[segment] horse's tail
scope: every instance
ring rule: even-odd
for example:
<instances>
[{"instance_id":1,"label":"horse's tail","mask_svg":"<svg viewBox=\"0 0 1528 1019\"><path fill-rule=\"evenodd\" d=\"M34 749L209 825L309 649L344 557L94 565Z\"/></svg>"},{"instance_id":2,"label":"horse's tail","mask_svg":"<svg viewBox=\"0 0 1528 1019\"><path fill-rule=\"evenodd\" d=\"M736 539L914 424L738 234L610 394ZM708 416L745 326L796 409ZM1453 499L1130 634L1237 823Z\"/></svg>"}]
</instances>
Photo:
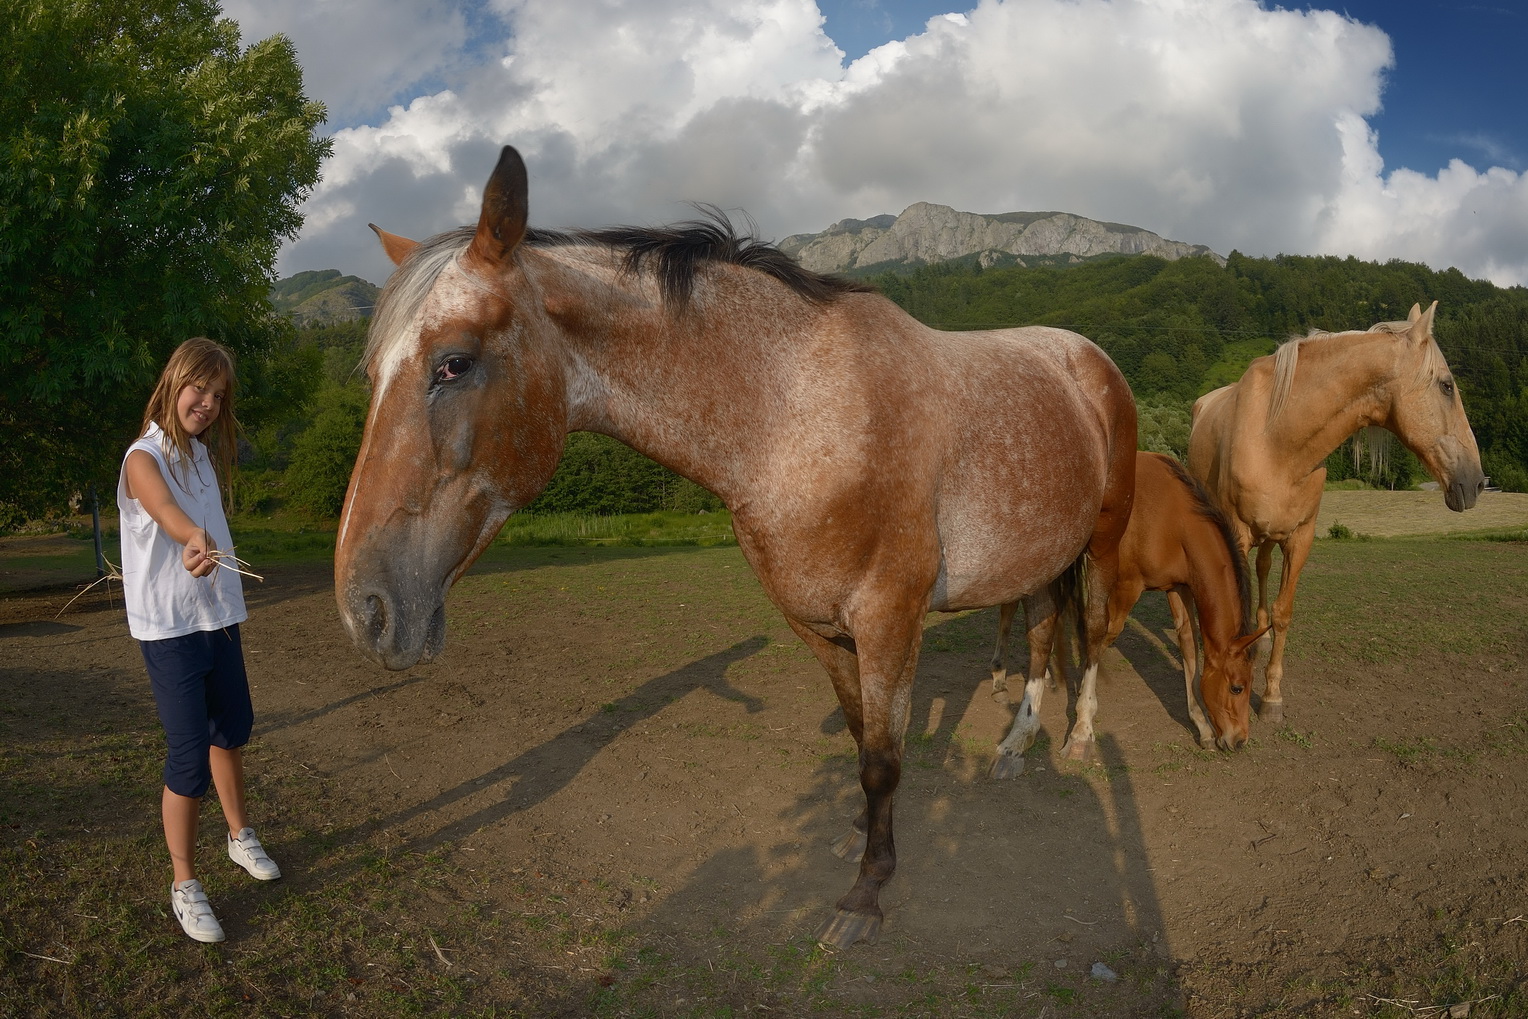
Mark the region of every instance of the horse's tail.
<instances>
[{"instance_id":1,"label":"horse's tail","mask_svg":"<svg viewBox=\"0 0 1528 1019\"><path fill-rule=\"evenodd\" d=\"M1052 646L1052 665L1054 678L1064 685L1069 685L1066 669L1067 651L1066 631L1069 623L1077 644L1078 660L1082 662L1087 646L1087 554L1085 550L1066 570L1051 582L1050 591L1053 606L1057 614L1057 624Z\"/></svg>"}]
</instances>

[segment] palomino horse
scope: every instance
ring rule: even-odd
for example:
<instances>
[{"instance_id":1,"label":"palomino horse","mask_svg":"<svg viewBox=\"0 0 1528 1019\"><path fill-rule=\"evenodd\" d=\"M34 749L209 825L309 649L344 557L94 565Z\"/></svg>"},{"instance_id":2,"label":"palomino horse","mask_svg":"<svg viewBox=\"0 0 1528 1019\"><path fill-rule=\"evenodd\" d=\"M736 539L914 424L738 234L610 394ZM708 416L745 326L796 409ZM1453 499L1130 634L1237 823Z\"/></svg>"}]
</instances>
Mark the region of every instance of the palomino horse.
<instances>
[{"instance_id":1,"label":"palomino horse","mask_svg":"<svg viewBox=\"0 0 1528 1019\"><path fill-rule=\"evenodd\" d=\"M371 324L365 364L374 392L336 543L336 594L342 618L357 646L388 668L403 669L442 650L445 594L515 511L547 485L571 429L607 433L716 493L731 510L736 539L767 594L827 670L856 743L866 804L849 851L860 859L859 875L817 937L838 947L876 936L882 917L877 893L895 869L892 812L925 613L999 604L1038 590L1086 553L1091 567L1112 578L1134 491L1135 408L1127 384L1111 360L1082 336L1053 327L948 334L923 327L889 301L853 283L808 272L773 247L736 237L725 222L564 234L527 230L527 177L518 153L506 147L485 189L479 224L418 243L378 231L397 266Z\"/></svg>"},{"instance_id":2,"label":"palomino horse","mask_svg":"<svg viewBox=\"0 0 1528 1019\"><path fill-rule=\"evenodd\" d=\"M1275 354L1254 360L1239 381L1205 395L1195 403L1187 467L1230 517L1242 552L1257 548L1258 624L1269 625L1268 577L1274 544L1280 548L1283 562L1280 584L1271 612L1272 644L1258 717L1275 723L1282 719L1283 656L1298 578L1311 548L1326 472L1322 462L1346 437L1367 426L1390 430L1417 455L1442 488L1447 506L1457 512L1473 507L1485 484L1478 449L1452 375L1432 333L1436 301L1425 312L1414 304L1406 322L1380 323L1363 332L1317 333L1282 344Z\"/></svg>"},{"instance_id":3,"label":"palomino horse","mask_svg":"<svg viewBox=\"0 0 1528 1019\"><path fill-rule=\"evenodd\" d=\"M1108 626L1103 643L1112 644L1123 630L1128 615L1145 590L1166 591L1182 661L1188 710L1204 749L1236 750L1247 741L1252 675L1251 651L1262 632L1248 632L1249 585L1245 556L1237 547L1228 520L1174 458L1143 450L1136 454L1136 498L1120 548L1118 575L1108 599ZM1035 742L1046 679L1054 683L1062 668L1059 660L1054 674L1046 669L1057 627L1043 595L1024 600L1026 615L1031 621L1029 678L1009 735L1000 744L990 774L997 779L1021 774L1024 752ZM1096 670L1086 672L1077 700L1077 717L1062 754L1083 760L1093 742ZM991 672L994 693L1006 688L1005 649L1018 602L1003 604ZM1196 690L1197 642L1202 634L1205 665Z\"/></svg>"}]
</instances>

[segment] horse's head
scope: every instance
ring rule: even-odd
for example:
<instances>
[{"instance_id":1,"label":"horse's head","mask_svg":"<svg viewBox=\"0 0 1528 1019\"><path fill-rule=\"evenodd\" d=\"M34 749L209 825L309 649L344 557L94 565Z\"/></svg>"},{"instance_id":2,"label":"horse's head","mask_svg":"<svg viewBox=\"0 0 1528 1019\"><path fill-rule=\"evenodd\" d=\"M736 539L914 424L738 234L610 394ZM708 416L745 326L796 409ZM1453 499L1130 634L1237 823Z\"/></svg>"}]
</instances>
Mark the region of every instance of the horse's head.
<instances>
[{"instance_id":1,"label":"horse's head","mask_svg":"<svg viewBox=\"0 0 1528 1019\"><path fill-rule=\"evenodd\" d=\"M1393 391L1388 420L1382 423L1416 454L1443 490L1447 506L1457 512L1473 507L1485 485L1478 447L1464 409L1455 379L1433 337L1432 328L1437 301L1424 312L1419 305L1414 305L1406 322L1384 327L1396 333L1405 350L1401 360L1414 366L1414 374L1403 371Z\"/></svg>"},{"instance_id":2,"label":"horse's head","mask_svg":"<svg viewBox=\"0 0 1528 1019\"><path fill-rule=\"evenodd\" d=\"M1237 638L1223 651L1207 640L1204 647L1204 661L1200 684L1200 693L1210 720L1216 732L1216 747L1228 751L1240 749L1249 737L1250 702L1253 673L1253 647L1267 629L1267 626L1255 633Z\"/></svg>"},{"instance_id":3,"label":"horse's head","mask_svg":"<svg viewBox=\"0 0 1528 1019\"><path fill-rule=\"evenodd\" d=\"M371 326L365 363L373 392L364 434L343 510L335 554L336 594L342 619L358 648L388 668L401 669L433 656L443 647L445 592L490 542L510 513L535 497L553 474L566 437L566 390L561 359L541 339L548 328L544 310L517 263L516 250L526 230L527 180L523 161L506 147L485 191L478 226L418 243L378 230L384 249L398 266L383 293Z\"/></svg>"}]
</instances>

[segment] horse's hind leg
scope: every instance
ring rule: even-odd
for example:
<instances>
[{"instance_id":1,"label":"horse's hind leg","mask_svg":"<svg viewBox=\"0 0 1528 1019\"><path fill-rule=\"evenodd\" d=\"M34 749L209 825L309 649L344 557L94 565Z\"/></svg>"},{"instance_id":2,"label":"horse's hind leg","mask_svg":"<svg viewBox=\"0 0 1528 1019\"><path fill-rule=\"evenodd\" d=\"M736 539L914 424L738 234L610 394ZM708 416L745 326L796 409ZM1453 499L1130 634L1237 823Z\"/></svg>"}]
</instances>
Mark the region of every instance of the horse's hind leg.
<instances>
[{"instance_id":1,"label":"horse's hind leg","mask_svg":"<svg viewBox=\"0 0 1528 1019\"><path fill-rule=\"evenodd\" d=\"M1049 661L1059 636L1059 613L1052 593L1048 590L1024 599L1030 661L1024 696L1017 710L1008 735L998 745L996 755L989 771L989 777L995 779L1011 778L1022 774L1025 766L1024 754L1033 744L1040 728L1039 715L1046 685L1055 686L1057 676L1049 670ZM1006 618L1011 623L1015 602L1003 607Z\"/></svg>"},{"instance_id":2,"label":"horse's hind leg","mask_svg":"<svg viewBox=\"0 0 1528 1019\"><path fill-rule=\"evenodd\" d=\"M991 664L992 690L994 696L1006 690L1008 674L1005 661L1006 648L1009 640L1013 620L1020 603L1015 601L1001 605L999 613L999 625L995 648Z\"/></svg>"},{"instance_id":3,"label":"horse's hind leg","mask_svg":"<svg viewBox=\"0 0 1528 1019\"><path fill-rule=\"evenodd\" d=\"M1082 592L1083 605L1078 612L1080 644L1083 650L1084 671L1077 701L1076 720L1062 752L1067 758L1080 761L1090 758L1094 749L1093 722L1097 706L1096 685L1102 654L1110 639L1112 603L1118 593L1116 588L1121 576L1121 543L1132 512L1135 492L1135 442L1118 441L1135 432L1135 411L1133 403L1119 407L1100 511L1086 550L1085 588Z\"/></svg>"}]
</instances>

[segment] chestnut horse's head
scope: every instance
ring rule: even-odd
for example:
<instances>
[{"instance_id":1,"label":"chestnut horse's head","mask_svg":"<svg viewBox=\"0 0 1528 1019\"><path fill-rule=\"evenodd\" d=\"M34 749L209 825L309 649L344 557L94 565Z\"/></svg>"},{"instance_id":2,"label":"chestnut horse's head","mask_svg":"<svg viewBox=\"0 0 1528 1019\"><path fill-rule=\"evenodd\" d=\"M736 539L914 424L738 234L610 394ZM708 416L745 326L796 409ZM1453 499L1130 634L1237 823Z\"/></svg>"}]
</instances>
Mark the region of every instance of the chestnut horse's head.
<instances>
[{"instance_id":1,"label":"chestnut horse's head","mask_svg":"<svg viewBox=\"0 0 1528 1019\"><path fill-rule=\"evenodd\" d=\"M526 232L527 175L516 151L506 147L485 191L478 226L418 243L378 230L385 251L398 266L383 292L370 328L365 366L373 390L369 413L342 514L335 555L336 595L342 620L359 649L390 669L406 668L439 652L444 640L444 601L447 590L489 543L510 513L532 499L553 475L566 437L566 391L561 358L542 341L548 328L544 310L518 265L516 251Z\"/></svg>"},{"instance_id":2,"label":"chestnut horse's head","mask_svg":"<svg viewBox=\"0 0 1528 1019\"><path fill-rule=\"evenodd\" d=\"M1255 644L1269 628L1265 627L1254 633L1237 638L1225 649L1218 648L1208 640L1204 644L1204 660L1200 683L1200 693L1208 716L1215 730L1217 748L1224 750L1240 749L1249 737L1250 705Z\"/></svg>"},{"instance_id":3,"label":"chestnut horse's head","mask_svg":"<svg viewBox=\"0 0 1528 1019\"><path fill-rule=\"evenodd\" d=\"M1459 512L1474 506L1485 485L1478 447L1462 404L1456 381L1433 336L1432 327L1437 304L1436 300L1425 312L1414 304L1406 322L1376 325L1372 331L1388 331L1396 334L1403 344L1401 357L1411 371L1402 373L1392 392L1389 419L1381 423L1415 453L1442 488L1448 508Z\"/></svg>"}]
</instances>

